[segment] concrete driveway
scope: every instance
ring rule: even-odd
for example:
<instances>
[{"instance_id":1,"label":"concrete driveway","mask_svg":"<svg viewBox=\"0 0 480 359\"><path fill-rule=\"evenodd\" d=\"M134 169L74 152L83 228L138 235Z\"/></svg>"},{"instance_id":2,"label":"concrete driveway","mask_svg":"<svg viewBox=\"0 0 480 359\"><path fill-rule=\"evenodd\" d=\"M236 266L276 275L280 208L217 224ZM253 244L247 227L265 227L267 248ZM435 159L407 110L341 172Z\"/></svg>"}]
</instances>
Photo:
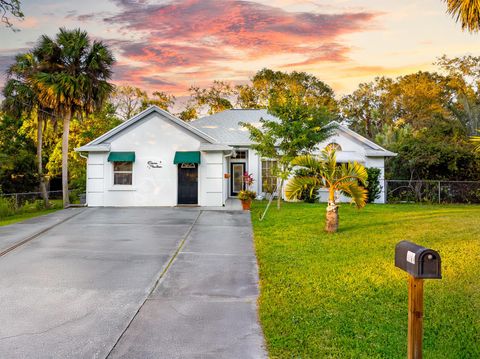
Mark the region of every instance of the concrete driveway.
<instances>
[{"instance_id":1,"label":"concrete driveway","mask_svg":"<svg viewBox=\"0 0 480 359\"><path fill-rule=\"evenodd\" d=\"M0 351L2 357L21 358L260 358L266 357L256 311L257 285L258 277L253 249L250 219L247 213L173 208L98 208L82 210L69 219L56 220L55 226L0 257ZM10 234L9 243L19 242L22 238L13 238L8 228L3 231ZM0 236L0 248L5 247Z\"/></svg>"}]
</instances>

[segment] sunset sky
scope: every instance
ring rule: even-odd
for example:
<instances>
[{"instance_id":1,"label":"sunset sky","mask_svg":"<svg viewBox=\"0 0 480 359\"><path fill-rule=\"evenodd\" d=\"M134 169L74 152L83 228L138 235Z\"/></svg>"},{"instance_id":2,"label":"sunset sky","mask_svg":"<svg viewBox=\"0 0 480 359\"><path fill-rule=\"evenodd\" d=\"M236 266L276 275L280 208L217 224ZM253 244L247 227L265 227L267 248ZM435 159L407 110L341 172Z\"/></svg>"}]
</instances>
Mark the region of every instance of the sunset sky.
<instances>
[{"instance_id":1,"label":"sunset sky","mask_svg":"<svg viewBox=\"0 0 480 359\"><path fill-rule=\"evenodd\" d=\"M187 94L189 85L205 86L217 79L240 83L244 82L258 70L264 67L285 71L297 70L312 73L332 86L340 96L351 91L361 82L368 81L379 75L395 76L420 70L431 70L433 61L443 54L454 56L467 54L480 55L480 35L472 35L461 31L461 26L445 13L445 3L440 0L369 0L308 1L294 0L266 1L210 0L160 1L134 0L31 0L22 2L26 20L14 24L22 31L14 32L2 26L0 30L0 87L4 81L4 71L11 62L14 54L26 50L33 45L41 34L54 36L59 27L86 29L93 38L102 39L112 47L117 61L114 71L114 81L118 84L131 84L151 91L161 90L180 96Z\"/></svg>"}]
</instances>

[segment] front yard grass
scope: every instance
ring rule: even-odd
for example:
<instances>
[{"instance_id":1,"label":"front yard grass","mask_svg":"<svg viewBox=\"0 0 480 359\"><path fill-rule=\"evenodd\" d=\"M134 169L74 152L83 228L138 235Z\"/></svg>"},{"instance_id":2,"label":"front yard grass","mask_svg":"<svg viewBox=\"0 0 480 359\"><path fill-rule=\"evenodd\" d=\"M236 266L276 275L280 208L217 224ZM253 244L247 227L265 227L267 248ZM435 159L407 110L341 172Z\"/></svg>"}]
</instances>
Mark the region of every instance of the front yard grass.
<instances>
[{"instance_id":1,"label":"front yard grass","mask_svg":"<svg viewBox=\"0 0 480 359\"><path fill-rule=\"evenodd\" d=\"M255 243L260 272L261 288L259 303L260 318L271 358L405 358L407 340L407 274L394 266L394 246L401 240L409 240L439 251L442 258L443 280L425 280L424 358L480 358L480 206L456 205L370 205L360 210L344 204L340 209L340 231L330 236L324 232L325 204L285 203L280 211L272 207L262 223L258 219L265 206L266 202L255 202L252 209Z\"/></svg>"},{"instance_id":2,"label":"front yard grass","mask_svg":"<svg viewBox=\"0 0 480 359\"><path fill-rule=\"evenodd\" d=\"M30 218L36 217L54 212L63 208L61 200L51 200L51 208L47 209L37 209L33 204L29 204L21 208L20 212L12 215L1 218L0 216L0 226L10 225Z\"/></svg>"}]
</instances>

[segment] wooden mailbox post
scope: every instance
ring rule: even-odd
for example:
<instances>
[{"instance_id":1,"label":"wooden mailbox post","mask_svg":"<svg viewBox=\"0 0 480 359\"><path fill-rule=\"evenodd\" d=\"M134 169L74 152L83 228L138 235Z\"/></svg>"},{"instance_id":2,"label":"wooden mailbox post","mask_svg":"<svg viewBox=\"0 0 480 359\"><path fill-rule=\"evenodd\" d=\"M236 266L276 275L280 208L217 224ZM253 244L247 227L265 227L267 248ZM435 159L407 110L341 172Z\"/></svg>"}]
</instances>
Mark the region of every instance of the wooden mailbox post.
<instances>
[{"instance_id":1,"label":"wooden mailbox post","mask_svg":"<svg viewBox=\"0 0 480 359\"><path fill-rule=\"evenodd\" d=\"M423 320L423 289L424 279L441 279L441 259L439 253L435 251L407 241L400 241L395 248L395 266L405 271L409 274L408 283L409 290L408 297L408 359L422 359Z\"/></svg>"}]
</instances>

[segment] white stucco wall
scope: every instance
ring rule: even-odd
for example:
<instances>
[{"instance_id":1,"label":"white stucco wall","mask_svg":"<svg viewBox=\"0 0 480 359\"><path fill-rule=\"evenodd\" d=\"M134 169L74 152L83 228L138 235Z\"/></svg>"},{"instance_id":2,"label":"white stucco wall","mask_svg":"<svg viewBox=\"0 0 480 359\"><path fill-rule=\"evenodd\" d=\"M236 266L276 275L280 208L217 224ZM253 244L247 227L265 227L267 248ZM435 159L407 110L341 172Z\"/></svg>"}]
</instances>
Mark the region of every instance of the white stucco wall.
<instances>
[{"instance_id":1,"label":"white stucco wall","mask_svg":"<svg viewBox=\"0 0 480 359\"><path fill-rule=\"evenodd\" d=\"M203 140L185 129L156 113L153 113L109 140L112 152L121 151L135 151L136 159L133 165L133 186L123 186L113 185L113 164L107 161L108 153L90 153L88 160L87 202L89 206L175 206L177 202L177 166L173 162L176 151L199 151L200 145ZM212 153L202 152L198 172L199 184L198 199L200 205L222 205L222 153ZM161 162L163 168L148 168L147 161Z\"/></svg>"}]
</instances>

